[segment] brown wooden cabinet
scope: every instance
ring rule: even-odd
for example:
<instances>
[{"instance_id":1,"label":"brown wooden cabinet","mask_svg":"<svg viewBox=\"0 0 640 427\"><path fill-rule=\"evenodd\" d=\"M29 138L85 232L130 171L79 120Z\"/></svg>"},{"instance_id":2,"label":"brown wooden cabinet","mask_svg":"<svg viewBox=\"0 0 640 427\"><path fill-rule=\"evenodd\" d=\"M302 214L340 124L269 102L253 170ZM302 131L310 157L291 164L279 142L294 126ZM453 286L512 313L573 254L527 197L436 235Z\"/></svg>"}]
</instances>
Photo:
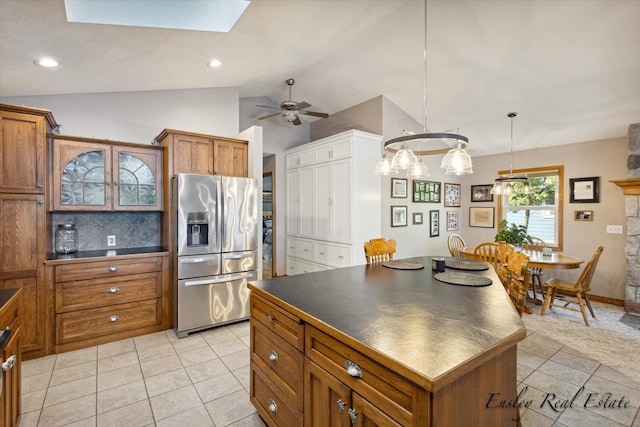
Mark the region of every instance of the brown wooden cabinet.
<instances>
[{"instance_id":1,"label":"brown wooden cabinet","mask_svg":"<svg viewBox=\"0 0 640 427\"><path fill-rule=\"evenodd\" d=\"M248 142L240 140L166 129L156 137L156 141L162 146L168 148L168 170L169 178L179 173L193 173L244 177L248 177Z\"/></svg>"},{"instance_id":2,"label":"brown wooden cabinet","mask_svg":"<svg viewBox=\"0 0 640 427\"><path fill-rule=\"evenodd\" d=\"M54 291L55 317L53 321L55 325L55 352L62 352L167 329L171 326L170 288L168 272L169 259L167 253L159 254L151 254L54 261L50 267L51 280Z\"/></svg>"},{"instance_id":3,"label":"brown wooden cabinet","mask_svg":"<svg viewBox=\"0 0 640 427\"><path fill-rule=\"evenodd\" d=\"M22 365L21 346L21 323L24 316L21 310L22 292L19 290L13 293L5 300L6 293L0 292L0 296L4 303L0 302L0 332L10 329L11 336L0 351L0 360L2 372L2 385L0 389L0 427L14 427L19 425L21 410L21 369Z\"/></svg>"},{"instance_id":4,"label":"brown wooden cabinet","mask_svg":"<svg viewBox=\"0 0 640 427\"><path fill-rule=\"evenodd\" d=\"M70 210L111 211L151 211L163 209L162 197L163 169L163 152L158 147L56 135L53 140L53 188L52 209L56 211Z\"/></svg>"},{"instance_id":5,"label":"brown wooden cabinet","mask_svg":"<svg viewBox=\"0 0 640 427\"><path fill-rule=\"evenodd\" d=\"M49 245L50 233L46 232L46 209L45 202L48 197L48 180L47 167L49 160L47 146L47 134L58 126L49 110L6 104L0 104L0 260L0 289L22 288L24 298L21 346L25 359L46 355L47 339L47 326L45 317L47 297L45 293L44 272L43 263L46 257L46 249Z\"/></svg>"}]
</instances>

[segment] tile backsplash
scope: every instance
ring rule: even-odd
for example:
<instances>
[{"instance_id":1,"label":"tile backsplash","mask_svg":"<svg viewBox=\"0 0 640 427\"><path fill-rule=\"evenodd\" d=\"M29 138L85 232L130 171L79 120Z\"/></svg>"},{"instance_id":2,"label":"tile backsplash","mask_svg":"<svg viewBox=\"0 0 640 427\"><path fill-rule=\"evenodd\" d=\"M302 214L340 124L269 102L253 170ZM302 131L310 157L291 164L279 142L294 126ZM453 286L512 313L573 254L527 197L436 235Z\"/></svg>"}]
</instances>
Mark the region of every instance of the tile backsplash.
<instances>
[{"instance_id":1,"label":"tile backsplash","mask_svg":"<svg viewBox=\"0 0 640 427\"><path fill-rule=\"evenodd\" d=\"M162 212L53 212L52 217L52 242L55 242L55 230L59 224L70 223L75 224L78 231L78 251L131 248L157 246L161 246ZM107 236L116 235L116 246L107 246Z\"/></svg>"}]
</instances>

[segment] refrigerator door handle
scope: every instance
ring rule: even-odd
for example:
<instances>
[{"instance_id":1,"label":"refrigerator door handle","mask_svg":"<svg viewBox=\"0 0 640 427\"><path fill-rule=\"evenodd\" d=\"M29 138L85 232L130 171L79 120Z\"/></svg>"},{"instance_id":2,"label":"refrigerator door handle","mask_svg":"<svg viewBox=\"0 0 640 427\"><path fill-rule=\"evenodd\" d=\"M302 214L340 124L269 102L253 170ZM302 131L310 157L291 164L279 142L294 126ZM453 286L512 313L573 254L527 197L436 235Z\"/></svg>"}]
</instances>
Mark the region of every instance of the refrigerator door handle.
<instances>
[{"instance_id":1,"label":"refrigerator door handle","mask_svg":"<svg viewBox=\"0 0 640 427\"><path fill-rule=\"evenodd\" d=\"M179 259L179 262L184 264L195 263L201 263L205 262L214 261L216 260L217 255L213 256L205 256L207 255L199 257L196 258L192 257L181 259Z\"/></svg>"},{"instance_id":2,"label":"refrigerator door handle","mask_svg":"<svg viewBox=\"0 0 640 427\"><path fill-rule=\"evenodd\" d=\"M250 258L254 256L254 254L252 253L247 253L245 254L226 255L223 255L223 259L239 259Z\"/></svg>"},{"instance_id":3,"label":"refrigerator door handle","mask_svg":"<svg viewBox=\"0 0 640 427\"><path fill-rule=\"evenodd\" d=\"M227 282L234 281L246 278L251 278L256 273L250 272L246 272L242 273L239 273L220 276L213 279L192 280L188 280L184 282L184 286L190 286L207 285Z\"/></svg>"}]
</instances>

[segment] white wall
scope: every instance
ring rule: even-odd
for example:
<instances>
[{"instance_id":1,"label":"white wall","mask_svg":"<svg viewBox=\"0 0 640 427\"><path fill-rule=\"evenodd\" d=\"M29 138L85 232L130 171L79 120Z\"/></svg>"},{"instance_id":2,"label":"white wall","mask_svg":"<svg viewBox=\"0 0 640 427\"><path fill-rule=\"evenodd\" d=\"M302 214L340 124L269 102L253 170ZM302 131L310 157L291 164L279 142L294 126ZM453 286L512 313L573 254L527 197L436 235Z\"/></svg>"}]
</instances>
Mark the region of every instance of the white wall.
<instances>
[{"instance_id":1,"label":"white wall","mask_svg":"<svg viewBox=\"0 0 640 427\"><path fill-rule=\"evenodd\" d=\"M209 88L200 89L89 94L32 96L20 97L1 97L0 102L42 108L51 110L57 122L61 125L60 134L118 141L150 144L164 128L229 137L239 132L239 101L237 88Z\"/></svg>"}]
</instances>

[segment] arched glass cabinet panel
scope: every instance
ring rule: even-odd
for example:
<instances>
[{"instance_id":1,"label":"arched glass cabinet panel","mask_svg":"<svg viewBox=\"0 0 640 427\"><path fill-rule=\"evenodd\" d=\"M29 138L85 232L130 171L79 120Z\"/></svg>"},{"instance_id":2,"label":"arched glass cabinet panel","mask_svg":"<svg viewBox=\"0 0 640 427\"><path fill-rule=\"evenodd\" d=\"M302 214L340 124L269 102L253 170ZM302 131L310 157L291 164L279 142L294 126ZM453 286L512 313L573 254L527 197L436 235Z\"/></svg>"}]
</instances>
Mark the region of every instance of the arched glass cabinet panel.
<instances>
[{"instance_id":1,"label":"arched glass cabinet panel","mask_svg":"<svg viewBox=\"0 0 640 427\"><path fill-rule=\"evenodd\" d=\"M119 155L119 202L120 206L153 206L157 204L156 191L156 180L153 172L148 165L144 163L141 159L131 154L121 152Z\"/></svg>"},{"instance_id":2,"label":"arched glass cabinet panel","mask_svg":"<svg viewBox=\"0 0 640 427\"><path fill-rule=\"evenodd\" d=\"M62 171L61 182L61 205L105 205L105 151L90 151L82 153L70 160L64 167Z\"/></svg>"}]
</instances>

